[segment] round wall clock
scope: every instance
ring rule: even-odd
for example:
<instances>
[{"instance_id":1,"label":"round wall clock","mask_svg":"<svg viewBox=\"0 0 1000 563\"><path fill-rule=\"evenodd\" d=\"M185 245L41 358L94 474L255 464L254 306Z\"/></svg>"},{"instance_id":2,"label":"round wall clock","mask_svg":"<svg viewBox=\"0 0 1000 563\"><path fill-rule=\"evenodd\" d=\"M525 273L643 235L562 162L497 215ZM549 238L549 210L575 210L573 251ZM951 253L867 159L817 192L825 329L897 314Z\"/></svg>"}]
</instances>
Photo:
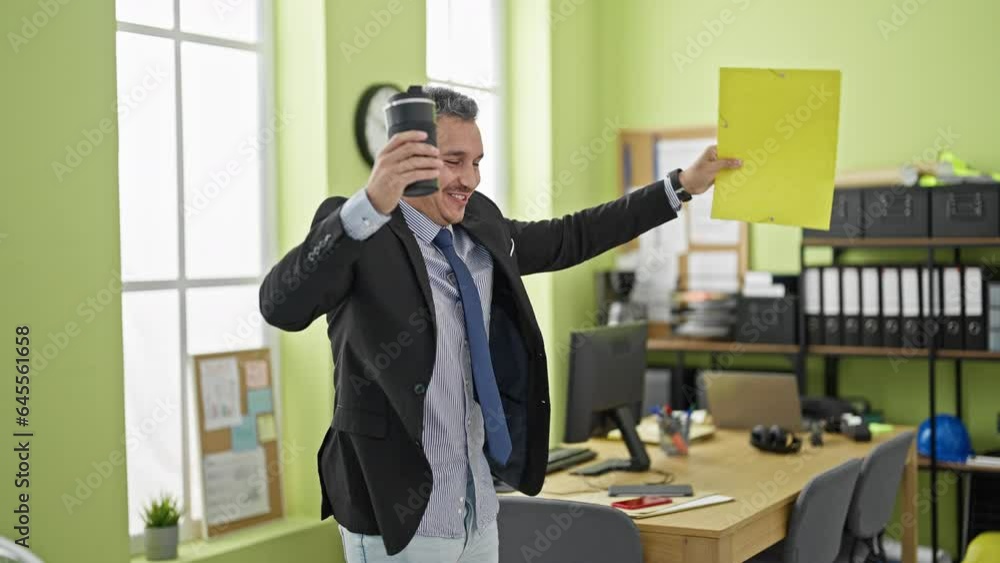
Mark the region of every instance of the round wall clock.
<instances>
[{"instance_id":1,"label":"round wall clock","mask_svg":"<svg viewBox=\"0 0 1000 563\"><path fill-rule=\"evenodd\" d=\"M403 91L395 85L385 83L373 85L367 88L362 95L358 103L355 115L355 135L357 145L363 157L369 165L373 165L375 158L387 142L387 119L384 109L391 97Z\"/></svg>"}]
</instances>

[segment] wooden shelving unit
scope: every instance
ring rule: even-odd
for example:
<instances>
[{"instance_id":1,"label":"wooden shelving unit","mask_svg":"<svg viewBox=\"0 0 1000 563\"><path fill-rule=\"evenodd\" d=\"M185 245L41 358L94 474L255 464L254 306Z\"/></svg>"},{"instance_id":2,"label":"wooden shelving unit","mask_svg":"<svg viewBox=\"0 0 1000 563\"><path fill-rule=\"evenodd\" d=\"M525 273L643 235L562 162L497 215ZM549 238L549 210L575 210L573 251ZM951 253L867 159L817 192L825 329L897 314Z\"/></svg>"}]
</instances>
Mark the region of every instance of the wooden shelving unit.
<instances>
[{"instance_id":1,"label":"wooden shelving unit","mask_svg":"<svg viewBox=\"0 0 1000 563\"><path fill-rule=\"evenodd\" d=\"M648 340L648 350L676 352L676 361L669 366L684 374L686 353L710 353L711 368L729 367L721 356L726 355L730 365L733 356L745 354L768 354L785 356L791 360L800 383L800 388L804 388L806 361L809 356L824 357L824 376L826 393L832 397L838 394L838 360L843 357L900 358L926 360L928 368L928 394L932 421L938 410L936 395L937 380L935 367L940 360L954 362L955 378L955 413L961 419L963 415L962 394L962 366L964 361L1000 361L1000 353L986 350L965 350L937 349L935 339L930 339L930 348L907 347L893 348L849 346L810 345L806 344L804 305L804 285L800 283L798 344L766 344L656 336ZM800 265L804 266L806 248L825 247L832 248L834 266L846 249L922 249L926 251L926 265L931 268L950 265L937 260L939 249L952 249L952 264L961 264L961 249L972 247L1000 247L1000 238L866 238L848 239L817 237L803 237L800 248ZM932 446L931 457L920 459L920 467L931 473L931 523L932 549L936 554L938 547L938 514L937 475L940 470L964 473L1000 473L1000 469L975 467L964 464L936 461L936 448ZM690 396L692 382L685 382L680 378L672 378L671 396ZM960 504L964 496L960 479L958 494ZM932 436L936 433L936 425L932 422L931 427ZM959 513L959 530L962 525L962 509ZM960 559L965 547L960 545Z\"/></svg>"},{"instance_id":2,"label":"wooden shelving unit","mask_svg":"<svg viewBox=\"0 0 1000 563\"><path fill-rule=\"evenodd\" d=\"M711 340L671 337L673 338L650 338L647 342L647 350L652 351L767 354L798 354L799 344L762 344L720 340ZM807 355L851 357L882 357L929 358L928 348L899 348L813 345L806 348ZM995 361L1000 360L1000 352L993 352L985 350L951 350L939 349L936 354L937 360L949 360L953 359Z\"/></svg>"},{"instance_id":3,"label":"wooden shelving unit","mask_svg":"<svg viewBox=\"0 0 1000 563\"><path fill-rule=\"evenodd\" d=\"M981 247L1000 246L1000 238L965 238L947 237L925 238L896 238L846 239L815 237L805 237L802 241L802 246L811 247L858 248L950 248L965 247Z\"/></svg>"},{"instance_id":4,"label":"wooden shelving unit","mask_svg":"<svg viewBox=\"0 0 1000 563\"><path fill-rule=\"evenodd\" d=\"M816 345L807 347L807 353L817 355L840 356L879 357L929 358L929 349L912 347L904 348L865 347L859 346L836 346ZM1000 360L1000 353L983 350L951 350L939 349L936 353L937 360L954 359L983 360L989 361Z\"/></svg>"},{"instance_id":5,"label":"wooden shelving unit","mask_svg":"<svg viewBox=\"0 0 1000 563\"><path fill-rule=\"evenodd\" d=\"M730 341L724 341L678 338L654 338L647 341L647 350L654 351L671 351L729 353L780 354L797 354L798 346L794 344L759 344Z\"/></svg>"},{"instance_id":6,"label":"wooden shelving unit","mask_svg":"<svg viewBox=\"0 0 1000 563\"><path fill-rule=\"evenodd\" d=\"M970 473L972 468L964 464L944 463L937 460L936 440L937 388L937 363L944 360L953 362L955 376L954 380L955 414L961 420L963 416L962 390L963 384L962 366L964 361L1000 361L1000 353L983 350L964 350L938 349L935 337L928 339L928 348L875 348L832 346L811 346L806 343L804 306L799 308L799 338L802 355L819 353L825 355L825 382L827 395L838 395L838 357L847 356L892 357L927 359L929 411L931 441L930 456L921 460L922 465L930 472L931 528L931 547L936 559L939 543L937 478L940 470ZM844 251L851 249L919 249L925 251L927 268L932 269L953 264L962 264L961 249L972 247L1000 247L1000 238L967 238L947 237L846 239L819 237L804 237L800 247L800 264L805 270L805 252L807 248L826 247L833 249L833 265L837 264ZM964 482L959 479L957 495L959 504L957 529L960 537L964 522ZM951 249L952 261L938 261L941 249ZM944 303L943 289L939 283L937 302ZM964 545L959 541L958 560L964 557ZM943 319L939 316L930 319L940 328ZM800 291L800 304L805 302L804 291ZM805 289L800 277L800 290ZM804 377L804 369L798 376Z\"/></svg>"}]
</instances>

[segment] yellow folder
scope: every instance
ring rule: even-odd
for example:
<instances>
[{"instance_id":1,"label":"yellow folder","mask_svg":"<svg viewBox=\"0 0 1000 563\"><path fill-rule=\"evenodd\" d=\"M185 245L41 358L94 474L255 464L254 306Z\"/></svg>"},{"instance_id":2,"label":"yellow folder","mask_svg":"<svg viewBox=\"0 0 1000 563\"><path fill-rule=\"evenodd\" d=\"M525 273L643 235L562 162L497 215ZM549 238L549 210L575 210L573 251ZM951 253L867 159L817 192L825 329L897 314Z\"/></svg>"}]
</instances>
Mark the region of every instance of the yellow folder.
<instances>
[{"instance_id":1,"label":"yellow folder","mask_svg":"<svg viewBox=\"0 0 1000 563\"><path fill-rule=\"evenodd\" d=\"M828 231L831 216L838 132L841 71L781 69L722 68L720 76L718 151L720 157L743 159L742 169L721 171L717 176L711 217L715 218L759 223L801 226Z\"/></svg>"}]
</instances>

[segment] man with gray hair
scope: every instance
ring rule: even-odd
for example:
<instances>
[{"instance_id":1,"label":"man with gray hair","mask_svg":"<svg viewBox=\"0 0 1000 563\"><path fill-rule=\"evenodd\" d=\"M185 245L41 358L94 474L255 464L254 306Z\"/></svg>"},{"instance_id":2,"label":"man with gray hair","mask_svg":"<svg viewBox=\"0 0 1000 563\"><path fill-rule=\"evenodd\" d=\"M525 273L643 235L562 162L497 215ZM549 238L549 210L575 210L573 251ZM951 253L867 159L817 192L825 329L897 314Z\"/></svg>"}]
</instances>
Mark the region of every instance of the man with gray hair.
<instances>
[{"instance_id":1,"label":"man with gray hair","mask_svg":"<svg viewBox=\"0 0 1000 563\"><path fill-rule=\"evenodd\" d=\"M423 131L406 131L393 136L377 157L367 185L349 198L331 197L320 204L304 242L290 251L267 275L260 289L260 309L268 323L291 332L301 330L325 314L336 368L334 417L318 454L323 519L332 515L338 521L347 562L497 562L497 504L493 476L528 495L539 493L546 472L550 409L544 342L520 276L569 268L626 242L678 215L682 201L708 190L720 168L737 168L740 162L718 158L712 146L692 166L609 203L553 220L525 222L506 218L492 201L477 192L484 153L475 100L447 88L424 88L437 108L437 147L427 144ZM403 188L416 181L438 179L439 191L424 197L403 197Z\"/></svg>"}]
</instances>

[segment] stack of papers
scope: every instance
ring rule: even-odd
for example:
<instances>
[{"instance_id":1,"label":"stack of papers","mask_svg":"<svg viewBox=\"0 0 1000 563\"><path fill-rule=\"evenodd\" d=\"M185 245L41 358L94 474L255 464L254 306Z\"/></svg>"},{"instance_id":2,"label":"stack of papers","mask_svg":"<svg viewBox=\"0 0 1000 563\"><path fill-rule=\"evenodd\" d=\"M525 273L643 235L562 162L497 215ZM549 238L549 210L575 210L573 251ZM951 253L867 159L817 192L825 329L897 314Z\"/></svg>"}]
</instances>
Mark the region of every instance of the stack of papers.
<instances>
[{"instance_id":1,"label":"stack of papers","mask_svg":"<svg viewBox=\"0 0 1000 563\"><path fill-rule=\"evenodd\" d=\"M785 285L773 282L773 275L768 272L751 271L746 273L743 291L742 293L744 297L757 298L780 298L785 296Z\"/></svg>"},{"instance_id":2,"label":"stack of papers","mask_svg":"<svg viewBox=\"0 0 1000 563\"><path fill-rule=\"evenodd\" d=\"M735 313L737 301L731 294L699 291L688 291L674 294L675 309L673 316L673 333L679 336L699 338L722 338L728 336L736 320Z\"/></svg>"},{"instance_id":3,"label":"stack of papers","mask_svg":"<svg viewBox=\"0 0 1000 563\"><path fill-rule=\"evenodd\" d=\"M693 498L679 502L677 498L671 504L635 510L621 510L633 519L640 519L658 516L731 502L735 499L722 495L714 494L710 494L697 498Z\"/></svg>"}]
</instances>

